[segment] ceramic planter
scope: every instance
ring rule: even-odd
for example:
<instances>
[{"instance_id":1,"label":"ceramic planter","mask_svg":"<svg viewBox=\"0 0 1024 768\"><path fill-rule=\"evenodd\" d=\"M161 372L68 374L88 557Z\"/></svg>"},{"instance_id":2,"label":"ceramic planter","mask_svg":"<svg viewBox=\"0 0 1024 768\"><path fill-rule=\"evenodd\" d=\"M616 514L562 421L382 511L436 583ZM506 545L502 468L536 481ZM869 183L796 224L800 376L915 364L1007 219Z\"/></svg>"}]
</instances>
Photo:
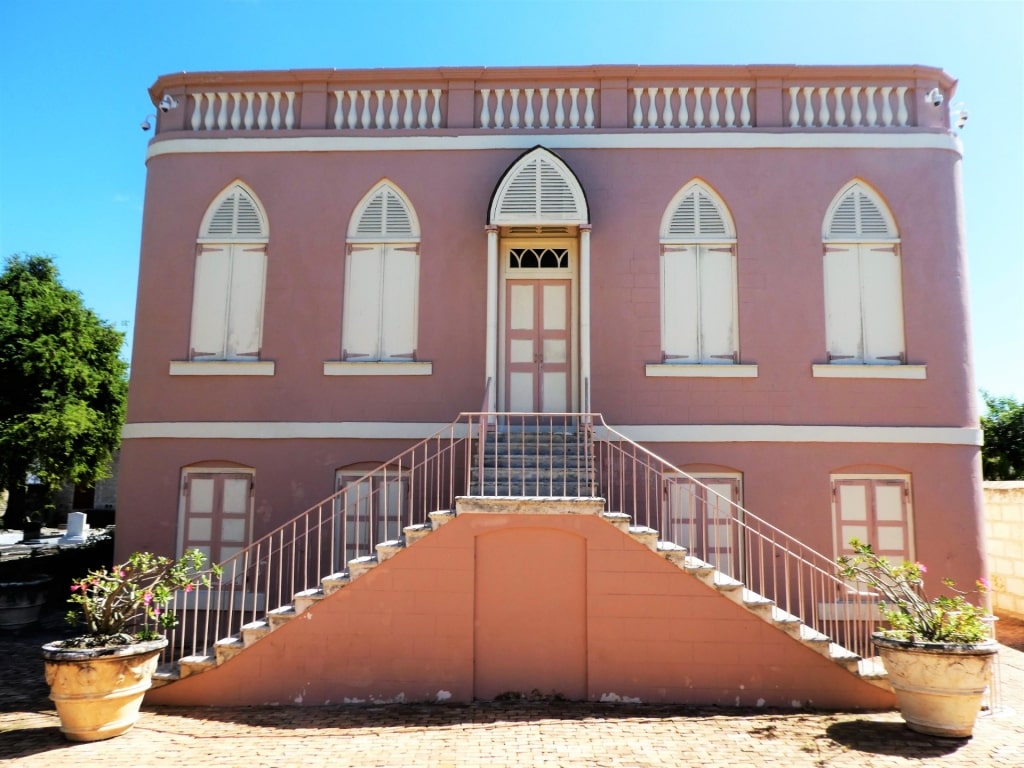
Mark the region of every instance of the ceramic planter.
<instances>
[{"instance_id":1,"label":"ceramic planter","mask_svg":"<svg viewBox=\"0 0 1024 768\"><path fill-rule=\"evenodd\" d=\"M985 689L990 683L991 664L999 646L994 642L962 645L938 643L924 643L893 640L874 634L873 640L881 656L891 685L897 697L902 716L910 729L925 734L954 738L970 738Z\"/></svg>"},{"instance_id":2,"label":"ceramic planter","mask_svg":"<svg viewBox=\"0 0 1024 768\"><path fill-rule=\"evenodd\" d=\"M43 646L46 679L61 722L61 730L67 739L74 741L95 741L112 738L129 730L138 719L140 707L145 693L150 687L160 653L167 644L166 637L161 639L124 646L89 649L65 649L54 643Z\"/></svg>"},{"instance_id":3,"label":"ceramic planter","mask_svg":"<svg viewBox=\"0 0 1024 768\"><path fill-rule=\"evenodd\" d=\"M0 630L18 630L36 623L47 600L51 577L47 575L35 574L16 579L0 581Z\"/></svg>"}]
</instances>

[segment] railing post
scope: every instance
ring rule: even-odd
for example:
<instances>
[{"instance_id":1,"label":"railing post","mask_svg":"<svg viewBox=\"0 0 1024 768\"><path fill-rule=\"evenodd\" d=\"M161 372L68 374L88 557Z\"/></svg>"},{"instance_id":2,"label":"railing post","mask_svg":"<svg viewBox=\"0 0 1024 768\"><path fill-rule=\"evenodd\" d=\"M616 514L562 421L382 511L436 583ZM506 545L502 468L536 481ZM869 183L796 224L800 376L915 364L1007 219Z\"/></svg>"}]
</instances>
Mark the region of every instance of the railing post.
<instances>
[{"instance_id":1,"label":"railing post","mask_svg":"<svg viewBox=\"0 0 1024 768\"><path fill-rule=\"evenodd\" d=\"M487 245L486 328L485 352L486 356L485 369L485 378L489 383L485 410L492 413L496 411L496 396L498 313L498 239L499 229L496 225L490 224L486 226Z\"/></svg>"}]
</instances>

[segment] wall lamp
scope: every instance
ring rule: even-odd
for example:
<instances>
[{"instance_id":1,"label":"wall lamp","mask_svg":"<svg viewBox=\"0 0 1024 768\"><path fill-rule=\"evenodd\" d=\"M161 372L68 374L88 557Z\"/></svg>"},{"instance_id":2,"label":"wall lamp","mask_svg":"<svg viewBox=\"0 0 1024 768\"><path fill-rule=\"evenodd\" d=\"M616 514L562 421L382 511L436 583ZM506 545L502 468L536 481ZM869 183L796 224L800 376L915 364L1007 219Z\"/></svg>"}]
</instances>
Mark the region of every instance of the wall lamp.
<instances>
[{"instance_id":1,"label":"wall lamp","mask_svg":"<svg viewBox=\"0 0 1024 768\"><path fill-rule=\"evenodd\" d=\"M166 113L178 107L179 103L174 97L169 94L164 94L157 105L159 112ZM156 120L156 114L154 113L145 117L139 127L144 131L149 131L152 127L151 118Z\"/></svg>"}]
</instances>

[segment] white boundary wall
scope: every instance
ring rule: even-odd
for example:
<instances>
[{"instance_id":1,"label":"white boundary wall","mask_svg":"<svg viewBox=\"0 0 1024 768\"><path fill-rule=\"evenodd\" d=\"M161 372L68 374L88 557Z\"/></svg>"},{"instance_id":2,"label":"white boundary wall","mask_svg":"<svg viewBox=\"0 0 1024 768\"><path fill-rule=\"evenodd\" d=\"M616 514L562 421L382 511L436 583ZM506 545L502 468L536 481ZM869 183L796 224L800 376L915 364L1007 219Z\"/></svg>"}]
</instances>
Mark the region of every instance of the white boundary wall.
<instances>
[{"instance_id":1,"label":"white boundary wall","mask_svg":"<svg viewBox=\"0 0 1024 768\"><path fill-rule=\"evenodd\" d=\"M998 614L1024 620L1024 481L990 481L983 483L985 525L993 610Z\"/></svg>"}]
</instances>

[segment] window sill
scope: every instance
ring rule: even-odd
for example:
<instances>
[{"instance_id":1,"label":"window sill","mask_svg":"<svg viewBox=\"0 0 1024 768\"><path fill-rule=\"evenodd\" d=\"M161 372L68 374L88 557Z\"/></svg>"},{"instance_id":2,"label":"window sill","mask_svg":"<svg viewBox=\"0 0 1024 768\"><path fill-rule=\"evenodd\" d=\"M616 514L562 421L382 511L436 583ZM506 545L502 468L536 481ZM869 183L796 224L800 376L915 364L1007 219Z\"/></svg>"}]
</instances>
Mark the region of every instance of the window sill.
<instances>
[{"instance_id":1,"label":"window sill","mask_svg":"<svg viewBox=\"0 0 1024 768\"><path fill-rule=\"evenodd\" d=\"M756 378L758 374L758 365L734 364L646 364L645 369L646 377L697 377L720 378Z\"/></svg>"},{"instance_id":2,"label":"window sill","mask_svg":"<svg viewBox=\"0 0 1024 768\"><path fill-rule=\"evenodd\" d=\"M912 379L923 380L927 378L925 365L895 365L873 364L812 364L812 375L816 378L862 378L885 379Z\"/></svg>"},{"instance_id":3,"label":"window sill","mask_svg":"<svg viewBox=\"0 0 1024 768\"><path fill-rule=\"evenodd\" d=\"M323 375L328 376L425 376L432 375L432 362L395 361L389 362L359 362L325 361L323 365Z\"/></svg>"},{"instance_id":4,"label":"window sill","mask_svg":"<svg viewBox=\"0 0 1024 768\"><path fill-rule=\"evenodd\" d=\"M273 376L275 372L275 363L271 361L170 361L169 374L173 376Z\"/></svg>"}]
</instances>

